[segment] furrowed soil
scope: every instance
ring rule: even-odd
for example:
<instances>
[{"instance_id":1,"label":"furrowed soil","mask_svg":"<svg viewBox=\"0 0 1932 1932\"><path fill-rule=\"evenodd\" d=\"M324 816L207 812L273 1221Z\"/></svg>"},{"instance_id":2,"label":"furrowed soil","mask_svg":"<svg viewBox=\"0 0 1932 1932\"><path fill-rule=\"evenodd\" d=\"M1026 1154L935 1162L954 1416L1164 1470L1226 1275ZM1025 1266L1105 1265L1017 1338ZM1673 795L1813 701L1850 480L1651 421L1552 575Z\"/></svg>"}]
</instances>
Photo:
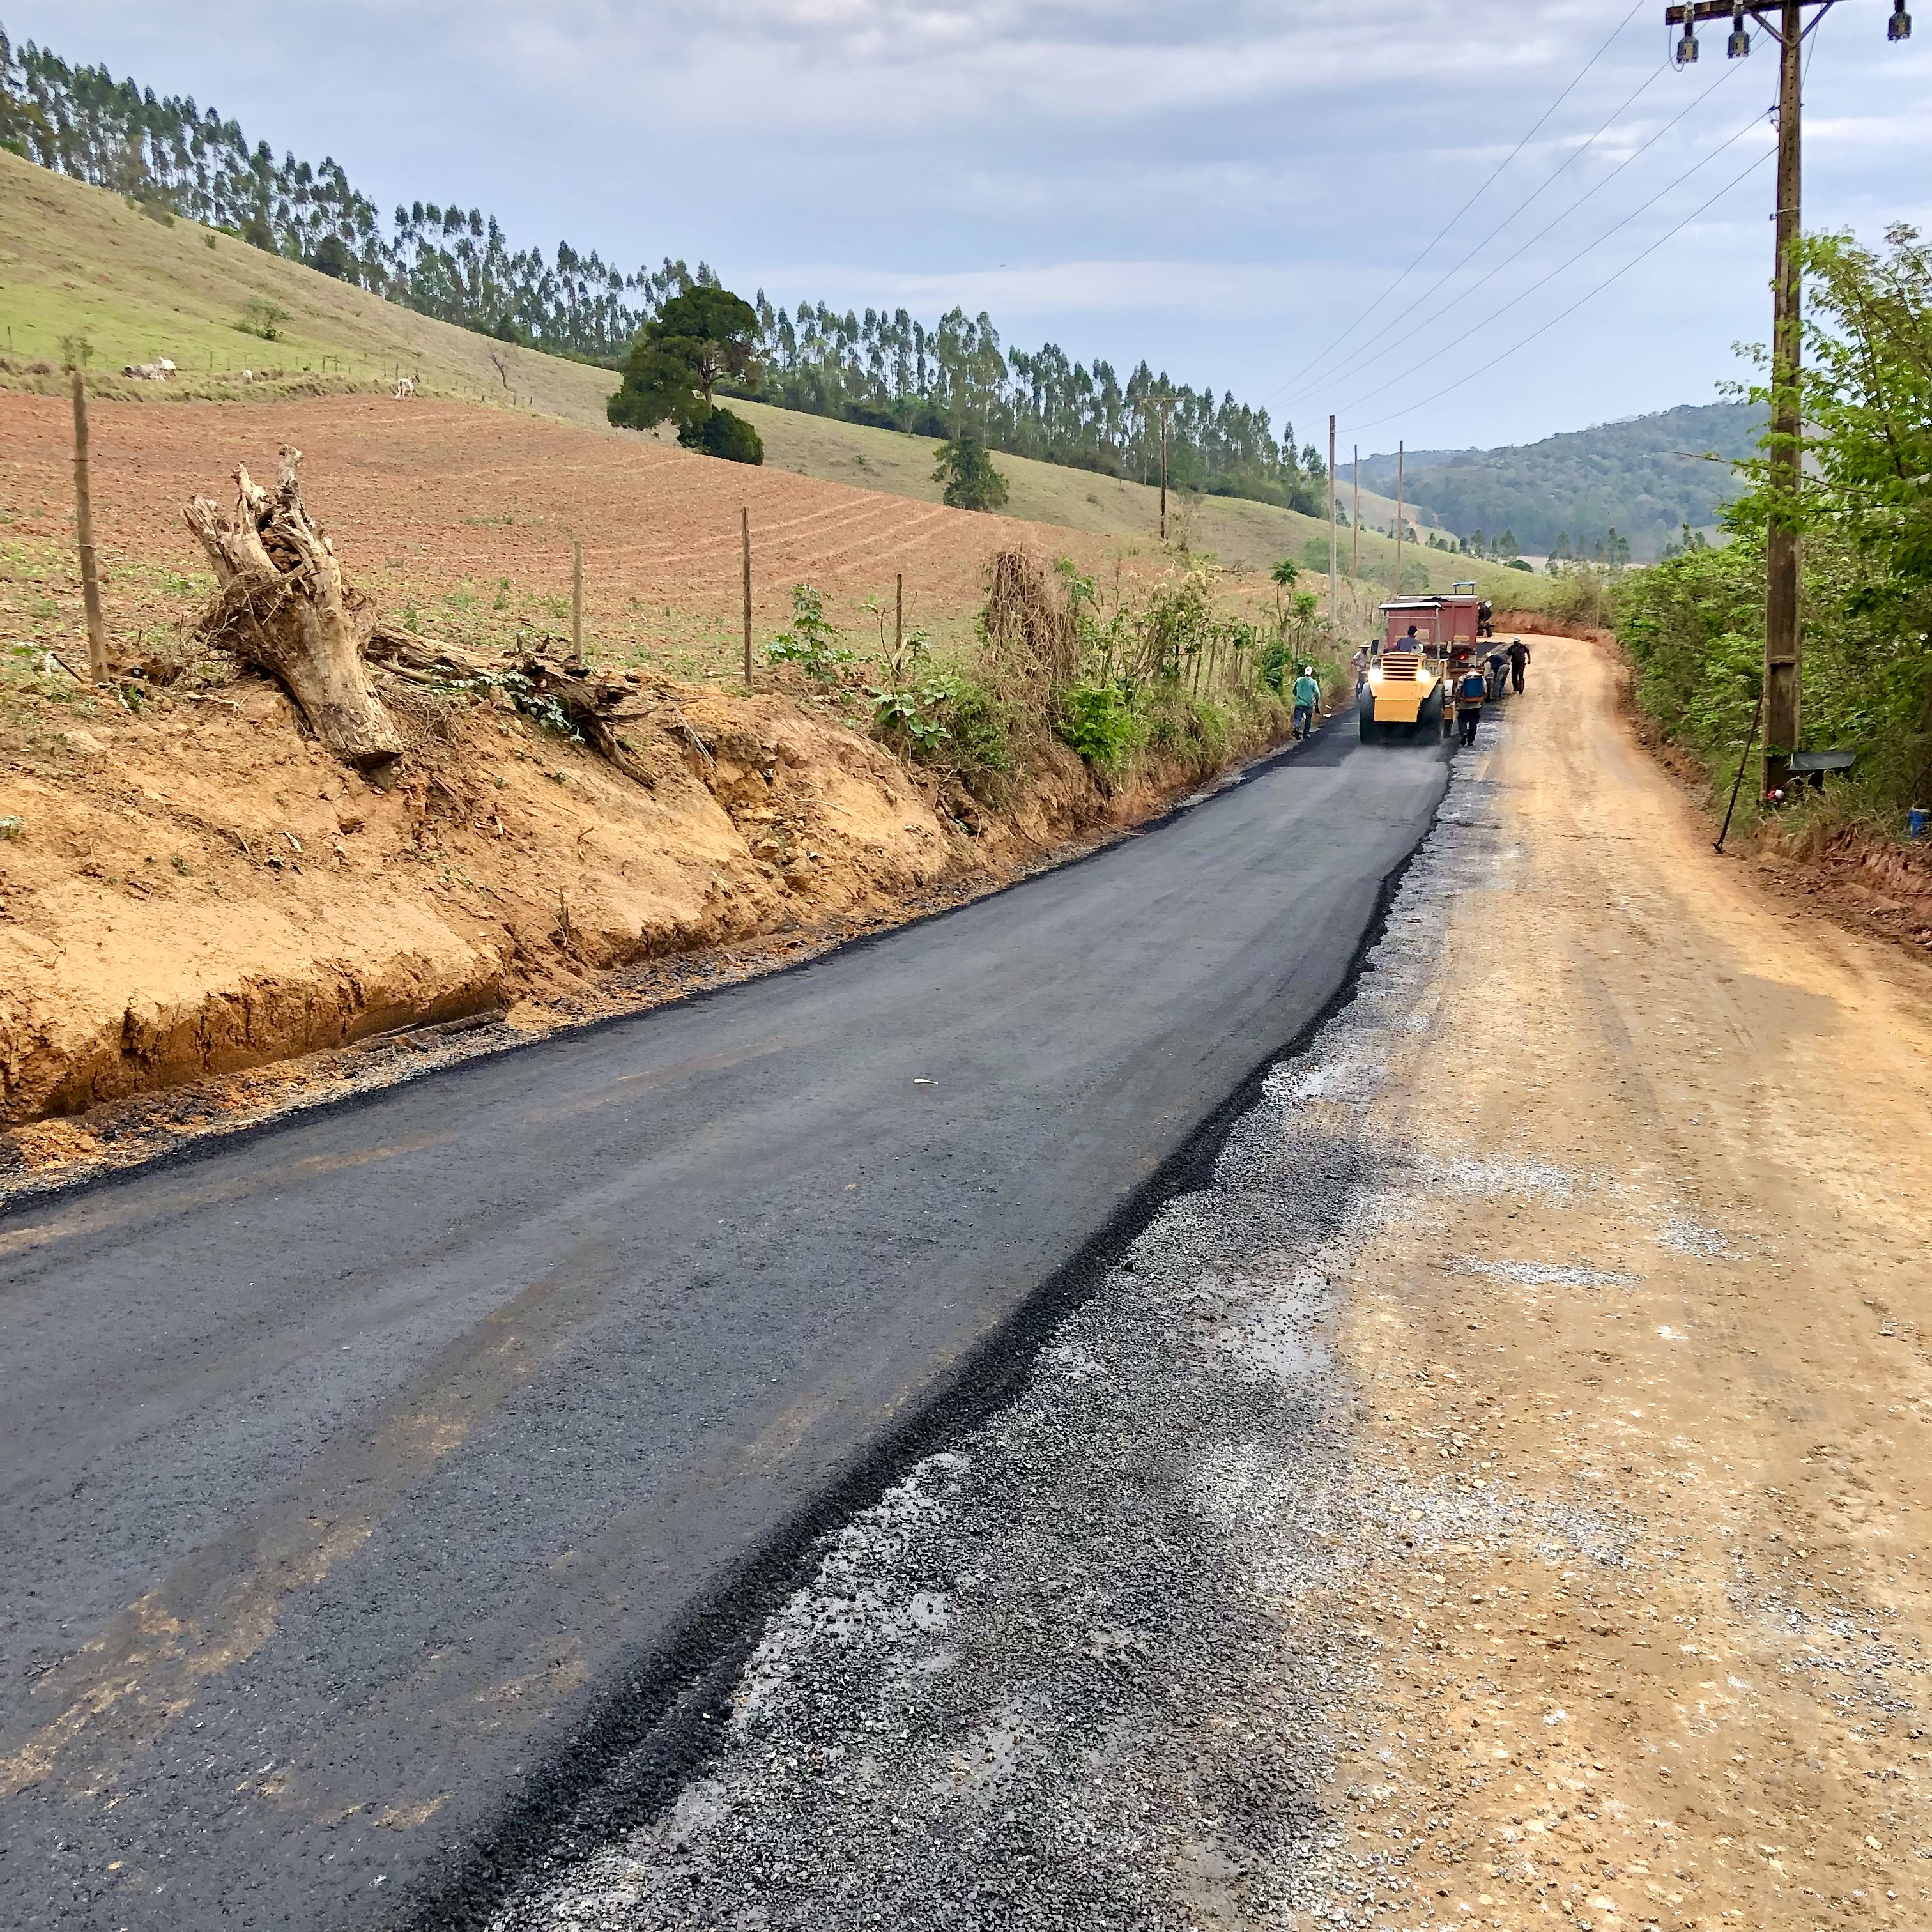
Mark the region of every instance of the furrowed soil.
<instances>
[{"instance_id":1,"label":"furrowed soil","mask_svg":"<svg viewBox=\"0 0 1932 1932\"><path fill-rule=\"evenodd\" d=\"M64 400L0 392L0 1157L32 1169L99 1153L92 1130L31 1123L413 1026L508 1009L514 1026L599 1009L612 970L767 935L861 928L920 910L937 891L999 883L1072 839L1132 824L1204 773L1198 761L1146 762L1132 782L1103 788L1057 740L1039 742L993 805L896 758L868 736L863 699L764 669L755 695L742 686L740 506L751 512L758 650L789 616L791 586L814 583L855 651L877 652L900 574L908 622L968 656L988 557L1000 548L1073 557L1126 586L1168 566L1166 556L1120 556L1105 540L701 458L656 441L470 405L352 396L236 404L94 406L92 485L111 646L120 658L189 664L177 681L86 688L50 652L85 669L85 640L71 546L70 415ZM411 740L400 784L381 791L325 754L275 686L195 658L189 637L212 582L179 512L196 492L226 497L237 462L268 476L284 442L302 449L306 497L385 620L488 656L544 640L568 646L573 535L585 545L586 655L636 687L632 736L653 775L647 788L503 705L454 704L379 676ZM1222 756L1261 748L1265 736L1235 731ZM218 1093L189 1110L190 1122L224 1111Z\"/></svg>"},{"instance_id":2,"label":"furrowed soil","mask_svg":"<svg viewBox=\"0 0 1932 1932\"><path fill-rule=\"evenodd\" d=\"M791 586L808 580L826 593L832 617L875 649L878 634L859 607L868 596L891 602L896 574L907 579L907 622L952 644L969 639L987 559L998 548L1026 547L1111 574L1116 547L1094 535L968 513L775 470L719 463L654 440L499 410L430 400L350 396L252 404L93 405L91 457L97 541L107 558L109 622L117 643L133 644L198 614L208 580L206 561L182 521L182 506L196 493L226 500L238 462L268 478L283 443L304 452L304 494L356 581L376 598L386 617L460 643L512 640L522 628L569 638L573 539L584 543L586 642L604 656L694 676L735 668L741 655L741 508L752 518L754 633L760 646L788 619ZM72 522L72 421L65 400L0 391L0 470L14 544L67 545ZM64 636L77 637L78 583L47 584ZM1123 568L1156 575L1167 559L1156 553L1127 560Z\"/></svg>"}]
</instances>

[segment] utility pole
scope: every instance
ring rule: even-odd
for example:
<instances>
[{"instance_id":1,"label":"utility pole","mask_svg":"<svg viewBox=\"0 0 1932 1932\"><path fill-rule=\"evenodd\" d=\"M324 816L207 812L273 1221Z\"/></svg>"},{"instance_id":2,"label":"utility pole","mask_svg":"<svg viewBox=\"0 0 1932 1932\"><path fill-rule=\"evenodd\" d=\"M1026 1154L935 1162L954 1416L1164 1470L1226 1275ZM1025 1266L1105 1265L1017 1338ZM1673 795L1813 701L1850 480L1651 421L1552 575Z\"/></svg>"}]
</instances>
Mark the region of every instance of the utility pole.
<instances>
[{"instance_id":1,"label":"utility pole","mask_svg":"<svg viewBox=\"0 0 1932 1932\"><path fill-rule=\"evenodd\" d=\"M1744 58L1751 51L1745 14L1778 45L1780 63L1771 406L1768 444L1771 506L1766 532L1766 642L1763 686L1765 791L1783 788L1801 733L1802 658L1798 496L1802 486L1802 101L1803 44L1838 0L1780 0L1778 5L1748 7L1730 0L1694 0L1666 8L1666 24L1682 28L1674 57L1681 68L1699 58L1697 22L1730 18L1727 58ZM1894 0L1887 37L1895 43L1910 38L1912 24L1905 0Z\"/></svg>"},{"instance_id":2,"label":"utility pole","mask_svg":"<svg viewBox=\"0 0 1932 1932\"><path fill-rule=\"evenodd\" d=\"M573 539L573 580L572 614L573 658L579 665L583 663L583 607L584 589L583 548L580 538Z\"/></svg>"},{"instance_id":3,"label":"utility pole","mask_svg":"<svg viewBox=\"0 0 1932 1932\"><path fill-rule=\"evenodd\" d=\"M1335 470L1336 441L1336 417L1331 413L1329 418L1328 461L1328 511L1330 537L1329 578L1329 620L1331 630L1336 627L1337 616L1338 535L1336 524Z\"/></svg>"},{"instance_id":4,"label":"utility pole","mask_svg":"<svg viewBox=\"0 0 1932 1932\"><path fill-rule=\"evenodd\" d=\"M1393 595L1398 598L1402 594L1402 551L1406 515L1404 503L1404 471L1406 445L1399 441L1397 513L1396 527L1395 572Z\"/></svg>"},{"instance_id":5,"label":"utility pole","mask_svg":"<svg viewBox=\"0 0 1932 1932\"><path fill-rule=\"evenodd\" d=\"M1359 444L1352 446L1352 484L1353 496L1352 516L1352 581L1360 582L1359 536L1360 515L1360 507Z\"/></svg>"},{"instance_id":6,"label":"utility pole","mask_svg":"<svg viewBox=\"0 0 1932 1932\"><path fill-rule=\"evenodd\" d=\"M77 367L72 370L71 382L75 443L75 483L76 495L76 535L88 638L90 676L96 684L107 682L109 668L98 586L97 560L92 533L88 451L88 434L83 373Z\"/></svg>"},{"instance_id":7,"label":"utility pole","mask_svg":"<svg viewBox=\"0 0 1932 1932\"><path fill-rule=\"evenodd\" d=\"M1160 535L1161 541L1166 542L1168 534L1168 494L1169 425L1172 404L1170 399L1162 398L1160 405Z\"/></svg>"}]
</instances>

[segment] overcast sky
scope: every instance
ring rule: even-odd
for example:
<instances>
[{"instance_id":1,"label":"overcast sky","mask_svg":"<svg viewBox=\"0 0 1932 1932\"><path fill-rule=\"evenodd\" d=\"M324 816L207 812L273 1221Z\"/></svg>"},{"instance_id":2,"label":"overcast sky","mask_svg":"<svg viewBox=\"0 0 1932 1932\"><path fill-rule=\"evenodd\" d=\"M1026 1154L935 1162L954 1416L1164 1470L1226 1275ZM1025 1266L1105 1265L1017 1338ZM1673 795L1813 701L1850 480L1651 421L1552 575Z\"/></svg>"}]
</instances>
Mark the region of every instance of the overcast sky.
<instances>
[{"instance_id":1,"label":"overcast sky","mask_svg":"<svg viewBox=\"0 0 1932 1932\"><path fill-rule=\"evenodd\" d=\"M0 0L8 32L238 118L248 135L315 160L332 154L376 202L452 200L496 212L514 242L594 247L628 267L680 255L775 302L989 310L1006 342L1155 367L1268 406L1310 440L1336 410L1343 448L1493 444L1714 396L1740 368L1732 345L1766 336L1772 173L1766 164L1720 194L1772 146L1775 49L1727 63L1724 22L1706 28L1696 68L1670 67L1661 1L1316 0L398 0L244 8L229 0ZM1912 42L1887 44L1888 0L1839 0L1816 37L1806 112L1808 226L1852 226L1873 238L1894 219L1932 224L1932 0ZM1656 242L1661 244L1567 318L1562 312Z\"/></svg>"}]
</instances>

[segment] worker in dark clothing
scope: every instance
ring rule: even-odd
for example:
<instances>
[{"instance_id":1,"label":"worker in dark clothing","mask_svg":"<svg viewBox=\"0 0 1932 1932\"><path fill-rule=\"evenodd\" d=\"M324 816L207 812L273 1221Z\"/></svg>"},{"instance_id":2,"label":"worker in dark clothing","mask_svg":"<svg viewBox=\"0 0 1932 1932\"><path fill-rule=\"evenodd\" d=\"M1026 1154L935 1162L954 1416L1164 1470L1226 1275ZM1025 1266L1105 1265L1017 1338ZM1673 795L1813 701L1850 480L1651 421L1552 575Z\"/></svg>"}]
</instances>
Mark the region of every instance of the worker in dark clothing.
<instances>
[{"instance_id":1,"label":"worker in dark clothing","mask_svg":"<svg viewBox=\"0 0 1932 1932\"><path fill-rule=\"evenodd\" d=\"M1465 746L1473 746L1486 691L1486 681L1482 670L1472 663L1460 676L1456 693L1460 742Z\"/></svg>"},{"instance_id":2,"label":"worker in dark clothing","mask_svg":"<svg viewBox=\"0 0 1932 1932\"><path fill-rule=\"evenodd\" d=\"M1490 600L1484 598L1478 604L1478 638L1486 638L1493 634L1493 612Z\"/></svg>"},{"instance_id":3,"label":"worker in dark clothing","mask_svg":"<svg viewBox=\"0 0 1932 1932\"><path fill-rule=\"evenodd\" d=\"M1513 641L1506 653L1510 666L1512 688L1516 694L1521 694L1524 689L1526 668L1531 660L1532 652L1520 638Z\"/></svg>"},{"instance_id":4,"label":"worker in dark clothing","mask_svg":"<svg viewBox=\"0 0 1932 1932\"><path fill-rule=\"evenodd\" d=\"M1504 694L1508 669L1508 661L1506 651L1501 646L1492 650L1485 659L1488 685L1488 696L1498 699Z\"/></svg>"}]
</instances>

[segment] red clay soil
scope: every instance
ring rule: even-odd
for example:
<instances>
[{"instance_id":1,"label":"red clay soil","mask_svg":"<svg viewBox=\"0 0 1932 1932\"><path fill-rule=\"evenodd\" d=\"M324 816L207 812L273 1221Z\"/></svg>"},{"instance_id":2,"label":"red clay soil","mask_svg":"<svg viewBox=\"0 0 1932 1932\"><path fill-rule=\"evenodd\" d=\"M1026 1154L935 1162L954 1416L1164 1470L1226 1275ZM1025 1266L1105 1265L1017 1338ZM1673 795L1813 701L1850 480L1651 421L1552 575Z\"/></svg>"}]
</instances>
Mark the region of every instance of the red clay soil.
<instances>
[{"instance_id":1,"label":"red clay soil","mask_svg":"<svg viewBox=\"0 0 1932 1932\"><path fill-rule=\"evenodd\" d=\"M962 633L992 551L1017 544L1094 561L1107 550L1106 540L703 457L633 433L586 430L548 418L453 403L356 396L170 406L98 402L90 413L97 538L106 556L200 572L206 564L182 522L181 505L196 492L225 499L237 463L268 476L284 442L304 451L304 496L332 536L348 574L392 615L404 597L509 579L514 595L568 593L573 532L586 544L586 628L606 647L626 647L697 621L720 640L735 635L740 618L740 506L749 508L753 526L754 608L760 640L783 625L794 583L811 580L848 624L854 602L871 593L891 598L895 572L905 574L908 618ZM65 538L71 529L72 418L66 400L0 391L0 486L24 536ZM143 609L132 585L108 599L111 626L179 613Z\"/></svg>"}]
</instances>

